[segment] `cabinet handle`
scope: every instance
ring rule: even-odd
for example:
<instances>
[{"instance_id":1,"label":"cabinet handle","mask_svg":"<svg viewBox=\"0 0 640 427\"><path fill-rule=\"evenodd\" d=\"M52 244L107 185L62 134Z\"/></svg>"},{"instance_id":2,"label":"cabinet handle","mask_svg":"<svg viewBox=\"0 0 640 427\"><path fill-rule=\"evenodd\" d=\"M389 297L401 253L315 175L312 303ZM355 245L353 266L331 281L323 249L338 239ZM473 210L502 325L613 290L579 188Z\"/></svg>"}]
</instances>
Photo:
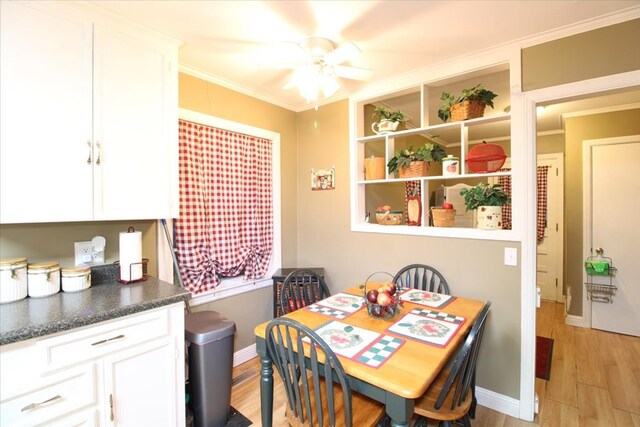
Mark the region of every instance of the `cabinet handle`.
<instances>
[{"instance_id":1,"label":"cabinet handle","mask_svg":"<svg viewBox=\"0 0 640 427\"><path fill-rule=\"evenodd\" d=\"M98 150L98 152L96 160L96 165L98 165L98 167L101 163L101 144L100 142L96 142L96 146Z\"/></svg>"},{"instance_id":2,"label":"cabinet handle","mask_svg":"<svg viewBox=\"0 0 640 427\"><path fill-rule=\"evenodd\" d=\"M87 160L87 164L90 165L91 165L92 161L92 152L91 148L92 144L91 145L91 140L87 140L87 144L89 147L89 152Z\"/></svg>"},{"instance_id":3,"label":"cabinet handle","mask_svg":"<svg viewBox=\"0 0 640 427\"><path fill-rule=\"evenodd\" d=\"M110 409L110 420L113 421L114 421L115 417L114 412L114 407L113 396L111 393L109 397Z\"/></svg>"},{"instance_id":4,"label":"cabinet handle","mask_svg":"<svg viewBox=\"0 0 640 427\"><path fill-rule=\"evenodd\" d=\"M52 403L63 398L59 395L57 395L53 397L44 401L37 403L32 403L26 406L21 409L21 412L23 412L38 408L38 407Z\"/></svg>"},{"instance_id":5,"label":"cabinet handle","mask_svg":"<svg viewBox=\"0 0 640 427\"><path fill-rule=\"evenodd\" d=\"M90 345L94 346L99 345L109 342L122 339L126 337L124 336L126 335L122 334L111 338L105 339L95 342Z\"/></svg>"}]
</instances>

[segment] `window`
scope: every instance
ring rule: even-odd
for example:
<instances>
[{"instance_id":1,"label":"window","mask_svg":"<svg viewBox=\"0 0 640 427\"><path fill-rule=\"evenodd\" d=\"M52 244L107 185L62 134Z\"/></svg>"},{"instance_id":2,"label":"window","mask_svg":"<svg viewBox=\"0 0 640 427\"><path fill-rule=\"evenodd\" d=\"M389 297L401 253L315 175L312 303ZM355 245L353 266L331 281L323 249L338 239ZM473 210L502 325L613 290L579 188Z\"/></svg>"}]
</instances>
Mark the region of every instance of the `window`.
<instances>
[{"instance_id":1,"label":"window","mask_svg":"<svg viewBox=\"0 0 640 427\"><path fill-rule=\"evenodd\" d=\"M261 287L270 286L272 273L280 266L280 219L279 134L181 109L179 129L180 149L180 217L175 222L175 246L183 281L186 287L194 293L196 305Z\"/></svg>"}]
</instances>

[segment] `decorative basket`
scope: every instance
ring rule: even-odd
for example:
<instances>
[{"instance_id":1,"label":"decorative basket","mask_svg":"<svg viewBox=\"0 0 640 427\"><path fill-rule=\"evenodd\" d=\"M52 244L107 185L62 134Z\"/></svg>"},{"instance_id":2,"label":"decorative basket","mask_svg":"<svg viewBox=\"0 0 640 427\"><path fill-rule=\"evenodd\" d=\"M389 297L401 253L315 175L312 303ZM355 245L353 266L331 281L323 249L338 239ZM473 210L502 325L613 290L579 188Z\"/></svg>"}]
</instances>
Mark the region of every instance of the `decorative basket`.
<instances>
[{"instance_id":1,"label":"decorative basket","mask_svg":"<svg viewBox=\"0 0 640 427\"><path fill-rule=\"evenodd\" d=\"M389 211L376 211L376 219L378 224L385 225L397 225L401 223L403 219L403 215L402 211L396 210L391 210Z\"/></svg>"},{"instance_id":2,"label":"decorative basket","mask_svg":"<svg viewBox=\"0 0 640 427\"><path fill-rule=\"evenodd\" d=\"M362 288L368 315L374 318L386 319L390 319L396 316L400 311L400 307L403 307L402 301L400 300L399 295L401 292L401 288L393 282L393 277L390 273L384 272L376 272L369 276L361 287ZM379 291L380 288L391 285L392 283L396 288L395 292L391 296L389 304L381 304L369 302L367 298L367 292L374 290ZM391 277L384 282L373 282L369 280L376 274L382 274Z\"/></svg>"},{"instance_id":3,"label":"decorative basket","mask_svg":"<svg viewBox=\"0 0 640 427\"><path fill-rule=\"evenodd\" d=\"M429 171L430 165L428 162L422 161L412 161L409 167L402 167L398 168L398 178L406 178L427 176Z\"/></svg>"},{"instance_id":4,"label":"decorative basket","mask_svg":"<svg viewBox=\"0 0 640 427\"><path fill-rule=\"evenodd\" d=\"M433 207L435 208L431 208L433 223L435 227L452 227L455 221L456 211L455 209L443 209Z\"/></svg>"},{"instance_id":5,"label":"decorative basket","mask_svg":"<svg viewBox=\"0 0 640 427\"><path fill-rule=\"evenodd\" d=\"M495 144L488 144L484 142L481 144L477 145L470 149L467 157L466 162L470 170L475 173L489 173L498 171L504 164L506 159L506 155L502 146Z\"/></svg>"},{"instance_id":6,"label":"decorative basket","mask_svg":"<svg viewBox=\"0 0 640 427\"><path fill-rule=\"evenodd\" d=\"M485 108L485 104L478 101L464 101L450 107L451 121L461 121L476 118L483 117Z\"/></svg>"}]
</instances>

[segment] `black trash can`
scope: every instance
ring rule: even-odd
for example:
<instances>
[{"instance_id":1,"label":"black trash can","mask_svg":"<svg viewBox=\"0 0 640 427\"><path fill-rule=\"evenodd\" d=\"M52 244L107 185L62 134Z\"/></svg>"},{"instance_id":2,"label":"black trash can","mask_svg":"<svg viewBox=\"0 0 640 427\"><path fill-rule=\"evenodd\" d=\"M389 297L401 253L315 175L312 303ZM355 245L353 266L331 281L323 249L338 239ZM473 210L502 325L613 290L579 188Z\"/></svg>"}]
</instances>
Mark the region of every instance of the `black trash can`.
<instances>
[{"instance_id":1,"label":"black trash can","mask_svg":"<svg viewBox=\"0 0 640 427\"><path fill-rule=\"evenodd\" d=\"M230 405L233 359L233 338L236 328L234 322L213 311L201 311L203 312L188 313L185 318L185 328L186 340L189 344L189 377L191 385L191 395L194 423L194 427L223 427L227 422L230 410Z\"/></svg>"}]
</instances>

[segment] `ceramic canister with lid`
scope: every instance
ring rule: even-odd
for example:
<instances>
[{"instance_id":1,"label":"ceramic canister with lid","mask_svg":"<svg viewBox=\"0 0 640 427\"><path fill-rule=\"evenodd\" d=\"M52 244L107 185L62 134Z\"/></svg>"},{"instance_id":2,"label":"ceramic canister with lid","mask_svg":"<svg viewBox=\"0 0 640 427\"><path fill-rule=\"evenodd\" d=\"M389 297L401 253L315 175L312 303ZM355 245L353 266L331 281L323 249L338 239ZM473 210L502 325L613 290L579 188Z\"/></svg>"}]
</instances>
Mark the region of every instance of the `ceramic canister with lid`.
<instances>
[{"instance_id":1,"label":"ceramic canister with lid","mask_svg":"<svg viewBox=\"0 0 640 427\"><path fill-rule=\"evenodd\" d=\"M27 258L11 258L0 260L0 303L12 302L23 299L27 297Z\"/></svg>"},{"instance_id":2,"label":"ceramic canister with lid","mask_svg":"<svg viewBox=\"0 0 640 427\"><path fill-rule=\"evenodd\" d=\"M42 263L28 264L28 295L31 297L42 297L52 295L58 293L60 290L60 268L58 263L54 262L42 262Z\"/></svg>"},{"instance_id":3,"label":"ceramic canister with lid","mask_svg":"<svg viewBox=\"0 0 640 427\"><path fill-rule=\"evenodd\" d=\"M459 159L453 155L449 155L442 159L443 176L452 176L459 175L460 170L459 169Z\"/></svg>"},{"instance_id":4,"label":"ceramic canister with lid","mask_svg":"<svg viewBox=\"0 0 640 427\"><path fill-rule=\"evenodd\" d=\"M88 267L70 267L61 269L61 276L62 290L65 292L77 292L89 288L91 285L91 269Z\"/></svg>"}]
</instances>

